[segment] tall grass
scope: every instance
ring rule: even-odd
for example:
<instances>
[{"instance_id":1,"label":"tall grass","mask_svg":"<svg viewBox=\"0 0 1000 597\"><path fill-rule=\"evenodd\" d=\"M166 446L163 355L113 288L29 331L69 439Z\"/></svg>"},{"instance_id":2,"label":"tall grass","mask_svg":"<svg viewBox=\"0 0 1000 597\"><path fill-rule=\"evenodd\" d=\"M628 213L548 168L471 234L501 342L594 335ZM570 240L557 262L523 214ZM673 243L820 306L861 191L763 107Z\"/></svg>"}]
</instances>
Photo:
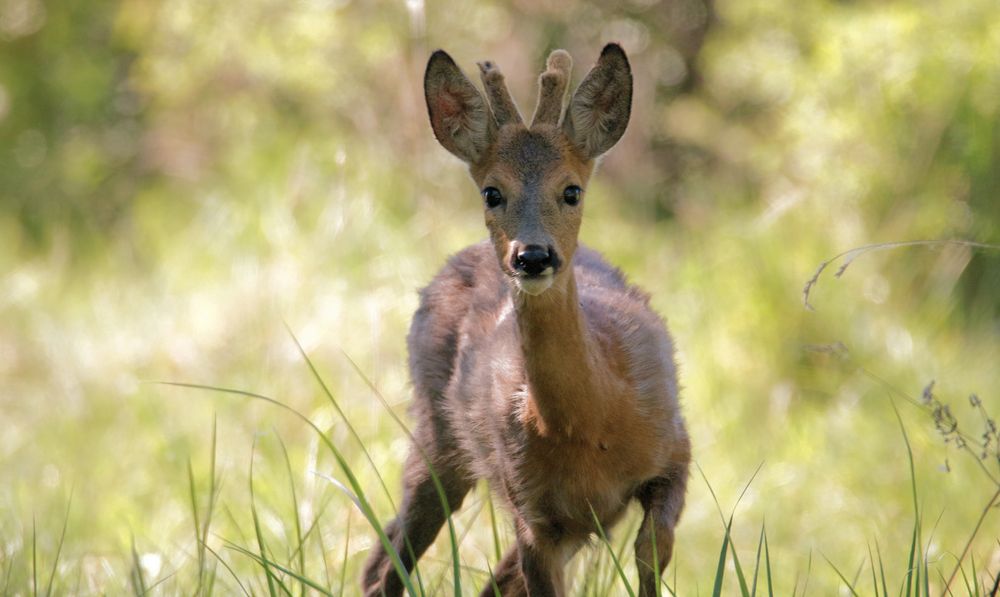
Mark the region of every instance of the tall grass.
<instances>
[{"instance_id":1,"label":"tall grass","mask_svg":"<svg viewBox=\"0 0 1000 597\"><path fill-rule=\"evenodd\" d=\"M882 549L877 537L875 553L866 545L867 557L849 578L834 561L822 555L830 570L851 595L868 594L857 585L865 567L870 570L872 595L903 595L907 597L930 597L933 588L941 593L954 594L952 582L957 574L962 576L965 589L975 595L995 595L997 581L988 589L976 566L976 558L969 557L969 548L1000 494L1000 488L987 502L961 553L957 558L949 578L945 578L940 564L932 568L930 558L931 538L924 539L925 527L913 450L902 416L890 397L889 401L898 422L902 449L906 457L912 503L911 538L909 544L892 546L899 556L905 554L905 566L894 575L886 573ZM732 533L737 508L765 464L761 463L741 490L728 516L724 515L716 493L703 469L698 469L715 503L721 522L721 543L714 578L710 579L713 597L728 594L726 575L730 569L735 573L737 593L744 597L756 597L760 580L768 597L775 594L775 572L795 575L793 586L796 594L806 595L812 573L811 556L803 574L771 559L766 523L761 523L756 548L748 554L754 563L749 584ZM588 557L598 558L600 565L586 567L574 584L585 594L635 594L630 580L633 570L628 559L630 531L614 543L595 518L598 542L604 547ZM307 587L325 594L334 594L307 576L301 526L297 511L283 523L295 533L297 560L278 563L264 544L254 503L251 498L251 508L258 540L258 553L230 544L233 549L253 558L268 583L269 594L292 594L286 584L291 579L301 582L301 594ZM462 595L461 572L464 568L476 577L492 579L492 572L487 561L485 570L463 564L459 549L461 542L449 512L447 536L454 581L451 594ZM383 538L384 533L377 520L372 520L365 490L355 482L357 476L348 463L342 462L341 471L351 484L349 488L333 477L322 475L342 490L369 522L370 530ZM492 556L499 557L504 539L499 531L492 501L487 494L480 506L489 509ZM290 412L318 431L303 414L272 399L237 390L199 387L204 389L266 400ZM406 434L410 433L376 388L352 360L352 365ZM340 594L351 594L353 589L345 576L349 566L345 545L341 568ZM411 583L406 586L411 595L441 594L439 584L432 591ZM282 442L282 452L294 502L295 487L287 452ZM670 588L664 577L657 589L676 596L676 583ZM321 386L326 387L316 368L303 351L303 356ZM439 484L443 506L447 507ZM938 578L931 581L932 570ZM612 575L601 580L606 571ZM393 554L394 566L399 554ZM197 528L197 512L193 511Z\"/></svg>"},{"instance_id":2,"label":"tall grass","mask_svg":"<svg viewBox=\"0 0 1000 597\"><path fill-rule=\"evenodd\" d=\"M217 469L218 421L211 420L206 481L200 484L194 460L187 461L187 478L176 481L186 485L193 547L178 546L169 559L178 565L168 574L150 575L134 535L128 545L129 576L127 585L134 594L348 595L358 594L358 558L366 551L355 544L373 536L385 547L397 574L404 568L382 525L386 519L375 511L371 490L384 495L381 502L390 505L393 491L343 410L337 410L349 435L366 457L350 461L326 430L302 412L273 397L239 389L171 382L176 388L262 402L307 426L332 459L335 468L310 473L342 494L329 496L307 519L299 486L309 480L297 477L288 447L277 432L270 433L279 448L268 455L255 442L247 465L246 510L252 525L248 534L229 512L229 523L217 528L223 474ZM746 597L779 594L777 584L790 582L794 595L806 595L817 574L837 581L846 595L926 597L933 595L996 595L1000 573L971 548L982 533L1000 498L1000 485L988 496L966 542L944 556L932 557L935 524L929 529L910 436L893 394L925 412L926 418L958 452L976 460L984 476L995 482L999 475L995 424L977 397L969 401L982 418L984 430L978 438L958 425L930 383L920 399L896 390L886 399L898 423L900 463L908 472L910 508L908 543L884 543L878 535L858 545L861 562L837 561L820 552L826 567L813 569L811 555L805 564L772 560L767 522L761 522L752 548L739 549L734 531L738 508L765 464L752 471L726 515L708 474L697 466L716 507L720 522L714 576L701 579L688 578L679 560L714 556L688 553L682 543L656 591L664 595L700 594L705 586L713 596L736 594ZM488 493L478 493L463 517L449 512L444 548L427 555L412 576L402 574L407 595L471 595L491 583L492 568L509 541L504 515L496 510ZM38 535L56 521L38 520L24 543L29 546L30 576L15 575L19 553L2 552L3 593L55 594L72 591L80 563L66 562L63 553L72 553L73 536L67 534L72 511L69 497L55 547L49 553L39 549ZM572 582L573 592L585 595L635 594L631 538L637 525L634 515L622 523L617 534L597 526L596 546L582 553ZM256 488L261 484L261 462L275 469L265 483L269 488L283 487L288 509L262 502ZM410 431L370 380L352 360L351 364L406 436ZM315 364L296 341L296 345L319 387L333 405L338 404ZM462 548L469 533L485 536L486 551L478 554ZM362 477L377 479L373 485L362 483ZM328 543L334 533L343 543ZM356 526L358 512L366 526ZM448 506L439 484L443 508ZM488 516L488 525L474 523Z\"/></svg>"},{"instance_id":3,"label":"tall grass","mask_svg":"<svg viewBox=\"0 0 1000 597\"><path fill-rule=\"evenodd\" d=\"M236 523L220 535L212 530L220 504L221 476L217 468L218 422L211 423L207 488L199 486L193 462L188 460L186 481L194 549L177 555L178 569L156 580L149 577L133 535L129 544L130 576L127 584L136 595L185 593L196 595L230 594L305 595L353 595L358 593L356 552L350 545L360 537L376 537L388 552L397 573L403 571L400 555L395 551L372 504L372 495L361 481L360 462L350 462L329 435L305 414L274 398L244 390L174 382L174 387L264 402L308 426L336 463L336 470L314 472L349 499L338 508L321 507L312 520L303 519L301 497L288 448L275 432L279 449L272 459L285 478L284 484L269 478L269 487L284 485L291 507L283 511L261 503L254 486L261 481L255 462L265 458L255 443L248 466L247 506L253 529L246 536ZM987 577L988 562L980 563L970 548L1000 496L1000 487L987 501L964 546L952 557L931 559L933 529L928 533L913 449L903 417L891 396L888 400L899 427L900 447L909 475L911 514L909 543L883 545L876 535L871 543L859 545L858 552L866 554L855 569L821 554L827 569L813 571L810 556L804 571L792 562L772 561L766 522L761 522L753 549L739 550L733 533L738 507L765 464L752 471L726 516L706 472L697 468L715 504L720 519L717 561L713 578L684 580L685 591L679 588L677 558L658 586L658 595L698 594L700 586L711 586L711 595L774 596L779 578L793 578L793 594L807 595L812 574L832 575L848 595L927 597L939 594L997 595L998 571ZM503 523L487 493L471 509L475 518L488 513L490 524L482 528L465 527L449 512L445 554L449 555L452 581L445 590L442 563L436 555L424 558L422 571L403 576L406 591L410 596L472 594L491 582L492 566L507 543ZM616 537L598 525L597 546L583 553L586 563L572 581L574 591L585 595L636 594L631 583L635 575L630 540L635 528L634 517L621 525L627 531ZM53 554L38 553L37 529L31 530L31 579L18 588L19 578L12 573L16 554L3 553L4 593L52 594L70 591L73 567L61 561L71 512L69 499ZM991 420L978 402L972 404L983 413L985 446L980 454L973 454L989 476L996 443ZM929 388L923 400L907 399L925 409L930 419L940 425L946 409ZM462 540L471 532L488 534L488 552L479 555L462 550ZM324 543L327 530L340 524L346 527L342 546ZM305 362L328 398L336 404L316 367L298 344ZM968 436L958 427L941 430L948 438ZM392 494L380 473L375 469L378 491ZM687 558L706 557L710 554L689 554L681 544L677 552ZM362 529L353 524L356 511L368 525ZM887 570L885 553L890 562L903 561L902 567ZM364 382L378 395L377 387L366 377ZM742 561L753 561L752 571L744 569ZM47 574L41 574L44 559L48 559ZM384 409L391 414L392 408L380 397ZM393 414L404 435L406 426ZM345 427L351 424L341 410ZM968 443L958 448L967 454Z\"/></svg>"}]
</instances>

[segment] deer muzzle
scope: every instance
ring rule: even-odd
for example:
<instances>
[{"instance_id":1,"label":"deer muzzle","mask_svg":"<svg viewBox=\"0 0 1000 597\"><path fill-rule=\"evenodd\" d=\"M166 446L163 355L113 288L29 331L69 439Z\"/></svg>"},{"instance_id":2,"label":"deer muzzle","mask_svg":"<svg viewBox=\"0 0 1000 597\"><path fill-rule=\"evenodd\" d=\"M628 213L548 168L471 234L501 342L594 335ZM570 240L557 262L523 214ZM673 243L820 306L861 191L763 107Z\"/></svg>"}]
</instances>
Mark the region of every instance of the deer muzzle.
<instances>
[{"instance_id":1,"label":"deer muzzle","mask_svg":"<svg viewBox=\"0 0 1000 597\"><path fill-rule=\"evenodd\" d=\"M536 244L521 245L515 244L511 253L511 270L514 275L514 282L521 291L529 294L536 295L548 289L552 285L553 279L560 267L561 261L553 247Z\"/></svg>"}]
</instances>

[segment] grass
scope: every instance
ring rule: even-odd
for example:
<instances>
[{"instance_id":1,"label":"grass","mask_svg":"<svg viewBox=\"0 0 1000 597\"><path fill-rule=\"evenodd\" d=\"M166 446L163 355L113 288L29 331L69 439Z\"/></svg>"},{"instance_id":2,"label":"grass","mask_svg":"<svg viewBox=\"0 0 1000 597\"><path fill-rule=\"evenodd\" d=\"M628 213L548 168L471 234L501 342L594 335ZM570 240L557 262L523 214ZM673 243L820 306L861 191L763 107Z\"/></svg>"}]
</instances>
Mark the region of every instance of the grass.
<instances>
[{"instance_id":1,"label":"grass","mask_svg":"<svg viewBox=\"0 0 1000 597\"><path fill-rule=\"evenodd\" d=\"M277 460L291 506L282 514L260 502L254 486L261 482L254 463L261 455L255 441L250 453L247 488L252 534L236 538L213 534L211 526L220 502L221 478L217 469L218 421L212 423L207 489L201 493L191 460L187 463L190 510L195 549L171 576L155 581L148 577L133 536L130 540L130 586L136 595L151 593L172 577L178 577L172 588L187 586L194 595L238 593L250 595L262 591L269 595L350 595L356 590L351 543L359 534L374 534L391 553L394 567L401 567L399 555L392 549L359 474L325 432L303 413L275 399L248 391L178 382L176 387L262 401L294 417L313 431L339 466L339 476L317 473L348 498L353 509L337 514L323 507L313 520L304 520L292 459L285 443L276 432ZM875 536L875 552L867 545L867 558L850 579L835 561L821 554L832 576L851 596L868 592L857 585L864 567L869 568L872 594L922 597L940 593L953 594L956 588L944 576L944 560L931 564L931 538L924 540L924 519L912 445L902 416L889 398L898 423L909 474L912 531L908 543L890 545L891 560L904 562L896 571L887 573L880 540ZM760 525L755 549L744 553L737 549L733 534L736 511L765 465L761 462L740 491L728 516L724 515L716 493L703 468L696 465L721 519L720 545L714 576L708 579L713 596L735 593L745 597L756 597L760 581L769 597L775 594L775 575L794 576L793 594L805 595L822 572L813 572L810 557L803 577L793 564L772 560L766 522ZM489 554L482 569L462 562L471 556L462 550L461 542L472 526L459 535L453 516L445 534L453 584L443 593L441 563L432 556L422 561L425 578L406 579L406 590L410 595L467 594L462 587L478 587L491 578L490 557L495 559L509 540L502 532L488 494L473 509L475 519L488 515ZM630 529L614 542L599 524L597 538L602 548L584 552L588 564L574 582L582 594L635 594L631 582L635 570L629 562L630 541L635 521L621 525ZM951 574L962 576L962 588L971 595L996 595L995 584L983 577L969 548L994 503L995 496L989 500ZM32 532L32 594L49 594L69 577L59 566L70 513L70 498L44 589L40 587L36 533ZM347 525L343 545L324 544L325 528L339 524ZM326 388L324 380L301 346L296 344L320 386ZM363 532L352 526L354 509L360 512L369 525ZM677 595L677 563L673 563L674 587L662 582L658 590ZM749 582L741 563L740 553L754 562ZM736 586L726 584L728 571L735 572ZM335 590L329 565L338 570ZM378 395L375 385L365 378L365 383ZM11 582L10 562L4 582ZM382 399L383 407L391 413L393 409ZM275 541L276 529L285 542ZM217 575L220 564L227 576ZM268 485L282 485L273 479ZM211 544L225 548L222 553ZM356 432L348 434L358 441ZM384 492L385 481L378 482Z\"/></svg>"},{"instance_id":2,"label":"grass","mask_svg":"<svg viewBox=\"0 0 1000 597\"><path fill-rule=\"evenodd\" d=\"M311 476L328 482L347 502L327 496L315 513L307 517L300 487L312 482L297 475L292 452L276 429L260 438L275 443L278 449L262 450L255 436L249 455L246 493L251 533L246 533L232 512L224 529L215 530L223 492L223 476L218 469L219 421L213 417L208 443L207 487L200 483L193 460L186 460L187 500L193 548L181 548L169 559L177 565L168 575L149 570L135 536L129 536L129 586L134 595L183 593L198 595L228 594L307 595L352 595L357 589L358 541L373 536L387 549L397 572L403 564L384 531L385 513L376 512L371 486L394 512L390 482L385 479L368 447L297 338L292 336L295 347L346 431L346 436L365 457L348 460L330 428L323 429L305 413L275 398L248 391L201 384L168 382L178 389L261 402L303 424L326 450L336 472L311 471ZM869 592L858 584L866 567L869 571L871 595L922 597L940 594L996 595L996 572L984 573L988 566L971 548L1000 494L1000 488L988 499L952 565L947 558L932 558L934 529L925 536L925 509L911 440L903 417L891 395L888 399L900 431L900 453L905 454L911 508L909 541L888 544L888 561L901 563L888 570L880 536L874 536L875 550L862 542L857 550L868 554L851 577L837 561L821 552L827 571L813 571L811 555L803 571L796 563L772 559L767 523L759 524L755 549L738 550L734 533L737 510L766 466L762 462L748 477L727 516L705 471L696 465L721 521L714 575L694 580L674 561L664 576L656 594L690 594L679 589L678 576L686 587L711 586L710 595L774 596L779 580L793 578L791 594L807 595L812 585L838 586L852 596ZM408 595L470 594L490 582L493 566L510 540L502 514L497 512L487 492L480 491L475 503L448 517L448 531L442 534L443 548L424 557L413 577L404 578ZM624 522L616 539L598 524L598 547L580 554L573 585L582 595L635 594L630 542L638 524L634 516ZM37 595L70 591L74 567L62 560L68 530L73 494L67 499L59 537L50 555L39 549L39 531L33 523L30 539L31 577L27 582L19 581L13 572L18 553L4 552L4 587ZM405 436L410 431L370 378L348 357L351 366ZM930 420L943 409L929 389L923 401L908 398L908 403L923 407ZM470 533L476 534L485 551L477 555L462 544ZM981 459L971 453L992 483L988 468L995 453ZM261 478L258 461L273 465L266 483ZM990 450L989 419L984 413L986 450ZM275 489L284 487L285 508L279 507ZM689 559L699 557L678 544L677 553ZM958 428L948 430L947 437L971 436ZM361 530L353 523L357 512L368 524ZM262 482L270 491L265 501L256 489ZM362 483L364 464L375 483ZM741 564L744 560L754 562L750 576ZM443 506L448 507L441 487L437 484ZM329 543L331 533L343 543ZM442 581L450 575L451 582L446 590ZM342 534L330 532L342 525Z\"/></svg>"}]
</instances>

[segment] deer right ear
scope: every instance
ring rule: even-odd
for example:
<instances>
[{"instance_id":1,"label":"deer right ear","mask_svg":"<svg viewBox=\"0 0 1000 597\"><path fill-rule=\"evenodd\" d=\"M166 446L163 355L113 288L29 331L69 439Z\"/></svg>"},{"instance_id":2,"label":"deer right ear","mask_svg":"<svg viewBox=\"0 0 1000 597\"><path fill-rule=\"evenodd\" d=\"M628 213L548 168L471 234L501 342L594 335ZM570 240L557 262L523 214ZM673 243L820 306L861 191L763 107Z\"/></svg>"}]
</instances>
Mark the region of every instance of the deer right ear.
<instances>
[{"instance_id":1,"label":"deer right ear","mask_svg":"<svg viewBox=\"0 0 1000 597\"><path fill-rule=\"evenodd\" d=\"M495 130L492 114L483 97L445 51L437 50L430 57L424 77L425 98L433 131L439 142L449 151L469 164L479 163L492 140Z\"/></svg>"}]
</instances>

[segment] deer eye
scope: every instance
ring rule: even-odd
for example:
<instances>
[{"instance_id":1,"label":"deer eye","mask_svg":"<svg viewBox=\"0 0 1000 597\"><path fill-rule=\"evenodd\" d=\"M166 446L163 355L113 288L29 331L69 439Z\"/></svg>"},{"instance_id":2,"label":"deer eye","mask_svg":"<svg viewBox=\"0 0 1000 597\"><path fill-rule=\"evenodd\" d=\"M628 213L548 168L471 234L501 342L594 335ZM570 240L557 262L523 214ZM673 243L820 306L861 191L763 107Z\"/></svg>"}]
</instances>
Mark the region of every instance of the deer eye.
<instances>
[{"instance_id":1,"label":"deer eye","mask_svg":"<svg viewBox=\"0 0 1000 597\"><path fill-rule=\"evenodd\" d=\"M582 193L582 189L578 186L573 185L566 187L563 193L563 198L566 204L573 206L577 205L579 203Z\"/></svg>"},{"instance_id":2,"label":"deer eye","mask_svg":"<svg viewBox=\"0 0 1000 597\"><path fill-rule=\"evenodd\" d=\"M494 187L486 187L481 193L488 208L494 208L500 205L504 199L500 191Z\"/></svg>"}]
</instances>

